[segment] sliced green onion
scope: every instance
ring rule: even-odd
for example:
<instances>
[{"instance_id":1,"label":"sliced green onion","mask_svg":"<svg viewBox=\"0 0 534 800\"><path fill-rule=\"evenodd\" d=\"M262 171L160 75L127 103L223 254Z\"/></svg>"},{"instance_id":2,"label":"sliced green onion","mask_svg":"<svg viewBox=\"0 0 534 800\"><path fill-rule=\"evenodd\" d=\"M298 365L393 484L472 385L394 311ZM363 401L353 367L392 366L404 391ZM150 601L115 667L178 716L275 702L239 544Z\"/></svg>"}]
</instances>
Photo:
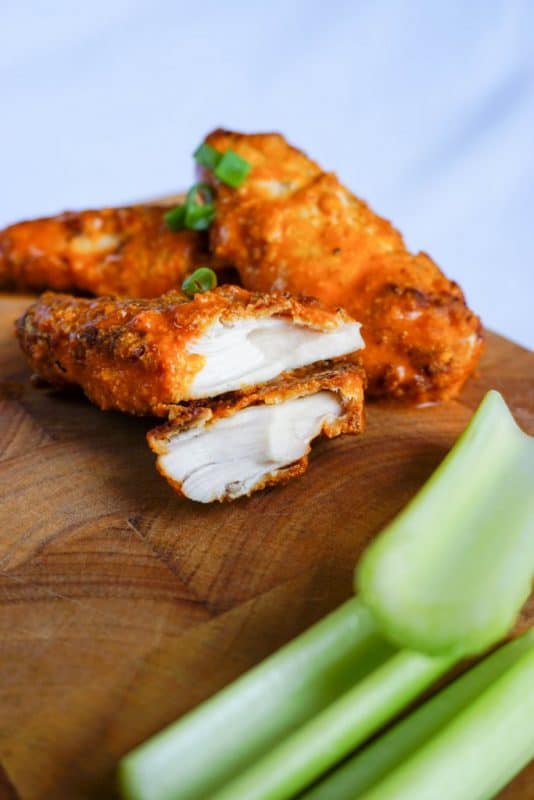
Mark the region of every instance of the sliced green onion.
<instances>
[{"instance_id":1,"label":"sliced green onion","mask_svg":"<svg viewBox=\"0 0 534 800\"><path fill-rule=\"evenodd\" d=\"M185 207L185 226L189 229L199 231L207 229L215 217L214 193L211 187L205 183L197 183L187 192Z\"/></svg>"},{"instance_id":2,"label":"sliced green onion","mask_svg":"<svg viewBox=\"0 0 534 800\"><path fill-rule=\"evenodd\" d=\"M191 188L187 194L185 203L178 206L172 209L164 215L165 222L170 229L174 231L178 231L184 229L199 231L206 230L213 220L215 216L214 193L212 188L207 183L197 183Z\"/></svg>"},{"instance_id":3,"label":"sliced green onion","mask_svg":"<svg viewBox=\"0 0 534 800\"><path fill-rule=\"evenodd\" d=\"M176 232L185 229L185 214L186 208L184 204L181 204L171 209L164 214L164 222L170 230Z\"/></svg>"},{"instance_id":4,"label":"sliced green onion","mask_svg":"<svg viewBox=\"0 0 534 800\"><path fill-rule=\"evenodd\" d=\"M199 165L203 166L212 171L217 166L223 155L206 142L203 142L193 154L195 160Z\"/></svg>"},{"instance_id":5,"label":"sliced green onion","mask_svg":"<svg viewBox=\"0 0 534 800\"><path fill-rule=\"evenodd\" d=\"M233 188L238 188L245 180L251 169L251 165L246 160L230 149L224 153L214 169L214 175L222 182Z\"/></svg>"},{"instance_id":6,"label":"sliced green onion","mask_svg":"<svg viewBox=\"0 0 534 800\"><path fill-rule=\"evenodd\" d=\"M194 184L188 192L186 196L186 206L203 205L212 205L214 201L214 192L211 186L204 182L199 182L201 183ZM202 203L197 203L199 198Z\"/></svg>"},{"instance_id":7,"label":"sliced green onion","mask_svg":"<svg viewBox=\"0 0 534 800\"><path fill-rule=\"evenodd\" d=\"M219 152L206 142L203 142L194 153L194 157L197 163L213 172L216 177L222 182L233 188L238 188L245 180L251 169L251 165L234 151L230 149L223 154Z\"/></svg>"},{"instance_id":8,"label":"sliced green onion","mask_svg":"<svg viewBox=\"0 0 534 800\"><path fill-rule=\"evenodd\" d=\"M191 298L197 293L202 293L214 289L217 285L217 277L215 273L212 269L206 267L202 267L197 269L182 282L182 291Z\"/></svg>"},{"instance_id":9,"label":"sliced green onion","mask_svg":"<svg viewBox=\"0 0 534 800\"><path fill-rule=\"evenodd\" d=\"M185 227L190 230L199 231L207 230L215 217L215 211L213 207L203 206L197 206L192 208L186 207L185 218Z\"/></svg>"},{"instance_id":10,"label":"sliced green onion","mask_svg":"<svg viewBox=\"0 0 534 800\"><path fill-rule=\"evenodd\" d=\"M376 785L395 769L405 762L451 722L522 658L525 653L534 650L534 628L522 636L499 649L469 670L411 714L339 767L304 795L301 800L352 800ZM477 756L476 760L482 770L486 771L486 759ZM450 800L452 795L446 794Z\"/></svg>"},{"instance_id":11,"label":"sliced green onion","mask_svg":"<svg viewBox=\"0 0 534 800\"><path fill-rule=\"evenodd\" d=\"M383 634L399 646L434 654L453 653L458 656L474 655L495 644L511 629L521 607L529 595L534 571L534 439L519 429L500 394L492 390L486 396L463 434L421 491L366 550L357 568L356 581L360 597L374 615Z\"/></svg>"}]
</instances>

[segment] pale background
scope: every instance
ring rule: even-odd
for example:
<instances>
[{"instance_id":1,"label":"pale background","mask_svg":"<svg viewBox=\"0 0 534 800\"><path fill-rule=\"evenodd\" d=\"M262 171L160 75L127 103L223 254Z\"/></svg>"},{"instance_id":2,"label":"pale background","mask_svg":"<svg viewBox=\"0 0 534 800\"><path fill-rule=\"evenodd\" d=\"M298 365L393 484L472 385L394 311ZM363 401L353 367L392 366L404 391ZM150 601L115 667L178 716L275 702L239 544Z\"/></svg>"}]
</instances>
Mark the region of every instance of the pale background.
<instances>
[{"instance_id":1,"label":"pale background","mask_svg":"<svg viewBox=\"0 0 534 800\"><path fill-rule=\"evenodd\" d=\"M337 170L348 185L401 228L411 248L427 250L465 289L469 300L488 326L534 348L534 1L403 0L294 2L130 0L52 1L0 0L0 224L66 209L124 203L185 188L191 180L191 152L209 129L219 125L244 130L280 130L329 169Z\"/></svg>"}]
</instances>

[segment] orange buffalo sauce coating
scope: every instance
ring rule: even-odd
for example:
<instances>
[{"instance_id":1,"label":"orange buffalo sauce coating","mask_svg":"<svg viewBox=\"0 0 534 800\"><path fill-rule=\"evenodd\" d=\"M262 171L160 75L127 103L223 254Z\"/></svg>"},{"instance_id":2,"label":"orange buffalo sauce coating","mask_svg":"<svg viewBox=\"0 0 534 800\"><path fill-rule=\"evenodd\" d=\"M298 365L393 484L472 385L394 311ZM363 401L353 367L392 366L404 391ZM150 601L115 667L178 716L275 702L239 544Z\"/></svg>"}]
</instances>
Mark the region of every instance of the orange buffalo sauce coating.
<instances>
[{"instance_id":1,"label":"orange buffalo sauce coating","mask_svg":"<svg viewBox=\"0 0 534 800\"><path fill-rule=\"evenodd\" d=\"M351 320L343 310L330 310L312 298L296 298L279 292L270 294L252 293L235 286L223 286L209 292L198 294L191 301L179 292L170 292L158 298L146 300L131 300L106 297L91 300L46 292L16 323L16 335L31 367L40 377L56 386L79 385L90 400L103 409L114 409L134 414L168 415L170 407L188 398L188 391L194 377L204 365L204 356L189 352L187 346L199 337L217 320L228 323L252 317L281 316L315 329L329 331Z\"/></svg>"},{"instance_id":2,"label":"orange buffalo sauce coating","mask_svg":"<svg viewBox=\"0 0 534 800\"><path fill-rule=\"evenodd\" d=\"M439 400L455 396L475 367L483 346L481 322L468 306L458 285L448 279L428 255L409 253L399 232L349 191L339 181L278 134L245 134L216 130L206 140L221 153L231 148L251 164L251 173L237 190L219 183L209 170L201 174L217 188L217 216L208 236L190 231L169 232L163 219L166 208L149 206L68 213L52 218L19 223L0 232L0 285L33 289L48 288L133 297L151 297L180 286L184 277L197 267L210 264L220 271L231 269L224 279L240 283L249 290L264 292L279 290L316 296L327 305L345 307L361 324L366 347L362 357L367 376L369 396L421 402Z\"/></svg>"},{"instance_id":3,"label":"orange buffalo sauce coating","mask_svg":"<svg viewBox=\"0 0 534 800\"><path fill-rule=\"evenodd\" d=\"M133 207L69 212L53 217L20 222L0 231L0 287L36 290L81 291L97 295L114 294L131 297L154 297L174 288L178 290L185 276L207 260L207 240L203 235L187 230L176 232L169 231L164 221L164 215L168 208L160 206L141 205Z\"/></svg>"},{"instance_id":4,"label":"orange buffalo sauce coating","mask_svg":"<svg viewBox=\"0 0 534 800\"><path fill-rule=\"evenodd\" d=\"M467 307L460 287L446 277L428 255L409 253L399 232L343 186L334 174L323 172L319 166L289 144L278 134L242 134L219 130L209 135L206 141L222 153L230 147L253 166L245 182L236 190L219 183L208 170L202 174L215 186L217 194L217 215L210 232L210 247L220 264L231 263L238 269L243 287L259 291L281 290L311 294L330 306L341 305L361 324L366 347L362 354L370 396L399 398L417 402L443 399L454 396L474 369L482 348L481 320Z\"/></svg>"}]
</instances>

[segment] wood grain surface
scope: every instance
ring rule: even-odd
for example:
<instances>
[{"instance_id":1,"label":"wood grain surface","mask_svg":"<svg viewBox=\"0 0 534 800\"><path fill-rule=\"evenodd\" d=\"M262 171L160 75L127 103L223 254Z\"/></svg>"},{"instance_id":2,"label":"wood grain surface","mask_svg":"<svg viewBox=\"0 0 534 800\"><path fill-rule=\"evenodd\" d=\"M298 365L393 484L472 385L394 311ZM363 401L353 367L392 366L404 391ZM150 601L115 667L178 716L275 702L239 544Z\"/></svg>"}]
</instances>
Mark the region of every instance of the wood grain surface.
<instances>
[{"instance_id":1,"label":"wood grain surface","mask_svg":"<svg viewBox=\"0 0 534 800\"><path fill-rule=\"evenodd\" d=\"M177 497L156 473L144 436L150 422L98 411L81 397L34 387L11 332L14 318L27 306L30 298L5 296L0 302L0 762L0 798L71 800L113 798L113 774L118 759L124 752L219 689L349 596L353 567L364 545L406 503L445 455L488 387L501 390L523 428L534 434L534 354L490 333L478 376L470 381L459 401L418 409L369 407L367 434L318 444L308 474L290 484L229 505L201 506ZM501 795L508 800L534 798L534 769L528 769ZM533 623L532 607L523 614L522 626Z\"/></svg>"}]
</instances>

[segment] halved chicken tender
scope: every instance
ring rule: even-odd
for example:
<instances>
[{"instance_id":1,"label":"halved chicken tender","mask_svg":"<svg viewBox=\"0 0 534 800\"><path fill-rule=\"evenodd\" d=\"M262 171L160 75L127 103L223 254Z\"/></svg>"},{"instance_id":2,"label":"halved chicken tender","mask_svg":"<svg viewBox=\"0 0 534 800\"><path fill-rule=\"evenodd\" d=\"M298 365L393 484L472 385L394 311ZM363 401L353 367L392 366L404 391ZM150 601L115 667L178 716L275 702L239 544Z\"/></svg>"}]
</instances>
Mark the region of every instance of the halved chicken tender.
<instances>
[{"instance_id":1,"label":"halved chicken tender","mask_svg":"<svg viewBox=\"0 0 534 800\"><path fill-rule=\"evenodd\" d=\"M194 403L178 407L171 422L150 432L147 437L150 446L157 455L157 468L178 493L198 502L232 500L299 475L306 470L312 440L321 435L332 438L344 433L360 433L364 426L363 407L364 379L361 367L349 362L338 362L333 365L318 364L294 372L248 392L235 393L206 403Z\"/></svg>"},{"instance_id":2,"label":"halved chicken tender","mask_svg":"<svg viewBox=\"0 0 534 800\"><path fill-rule=\"evenodd\" d=\"M343 311L327 309L316 300L279 293L266 294L252 293L235 286L224 286L191 299L174 291L153 300L123 300L107 297L90 300L65 295L45 294L18 320L16 328L20 344L32 368L40 377L57 386L79 385L91 401L103 409L114 409L131 413L166 416L175 404L243 389L271 380L280 374L321 360L339 358L363 347L359 325Z\"/></svg>"},{"instance_id":3,"label":"halved chicken tender","mask_svg":"<svg viewBox=\"0 0 534 800\"><path fill-rule=\"evenodd\" d=\"M267 381L282 373L314 362L336 357L359 349L363 346L358 323L348 321L332 331L318 330L295 324L293 320L280 317L250 318L233 322L216 322L195 342L189 346L189 352L201 354L206 361L193 380L189 394L191 398L214 396L247 385L253 385Z\"/></svg>"}]
</instances>

